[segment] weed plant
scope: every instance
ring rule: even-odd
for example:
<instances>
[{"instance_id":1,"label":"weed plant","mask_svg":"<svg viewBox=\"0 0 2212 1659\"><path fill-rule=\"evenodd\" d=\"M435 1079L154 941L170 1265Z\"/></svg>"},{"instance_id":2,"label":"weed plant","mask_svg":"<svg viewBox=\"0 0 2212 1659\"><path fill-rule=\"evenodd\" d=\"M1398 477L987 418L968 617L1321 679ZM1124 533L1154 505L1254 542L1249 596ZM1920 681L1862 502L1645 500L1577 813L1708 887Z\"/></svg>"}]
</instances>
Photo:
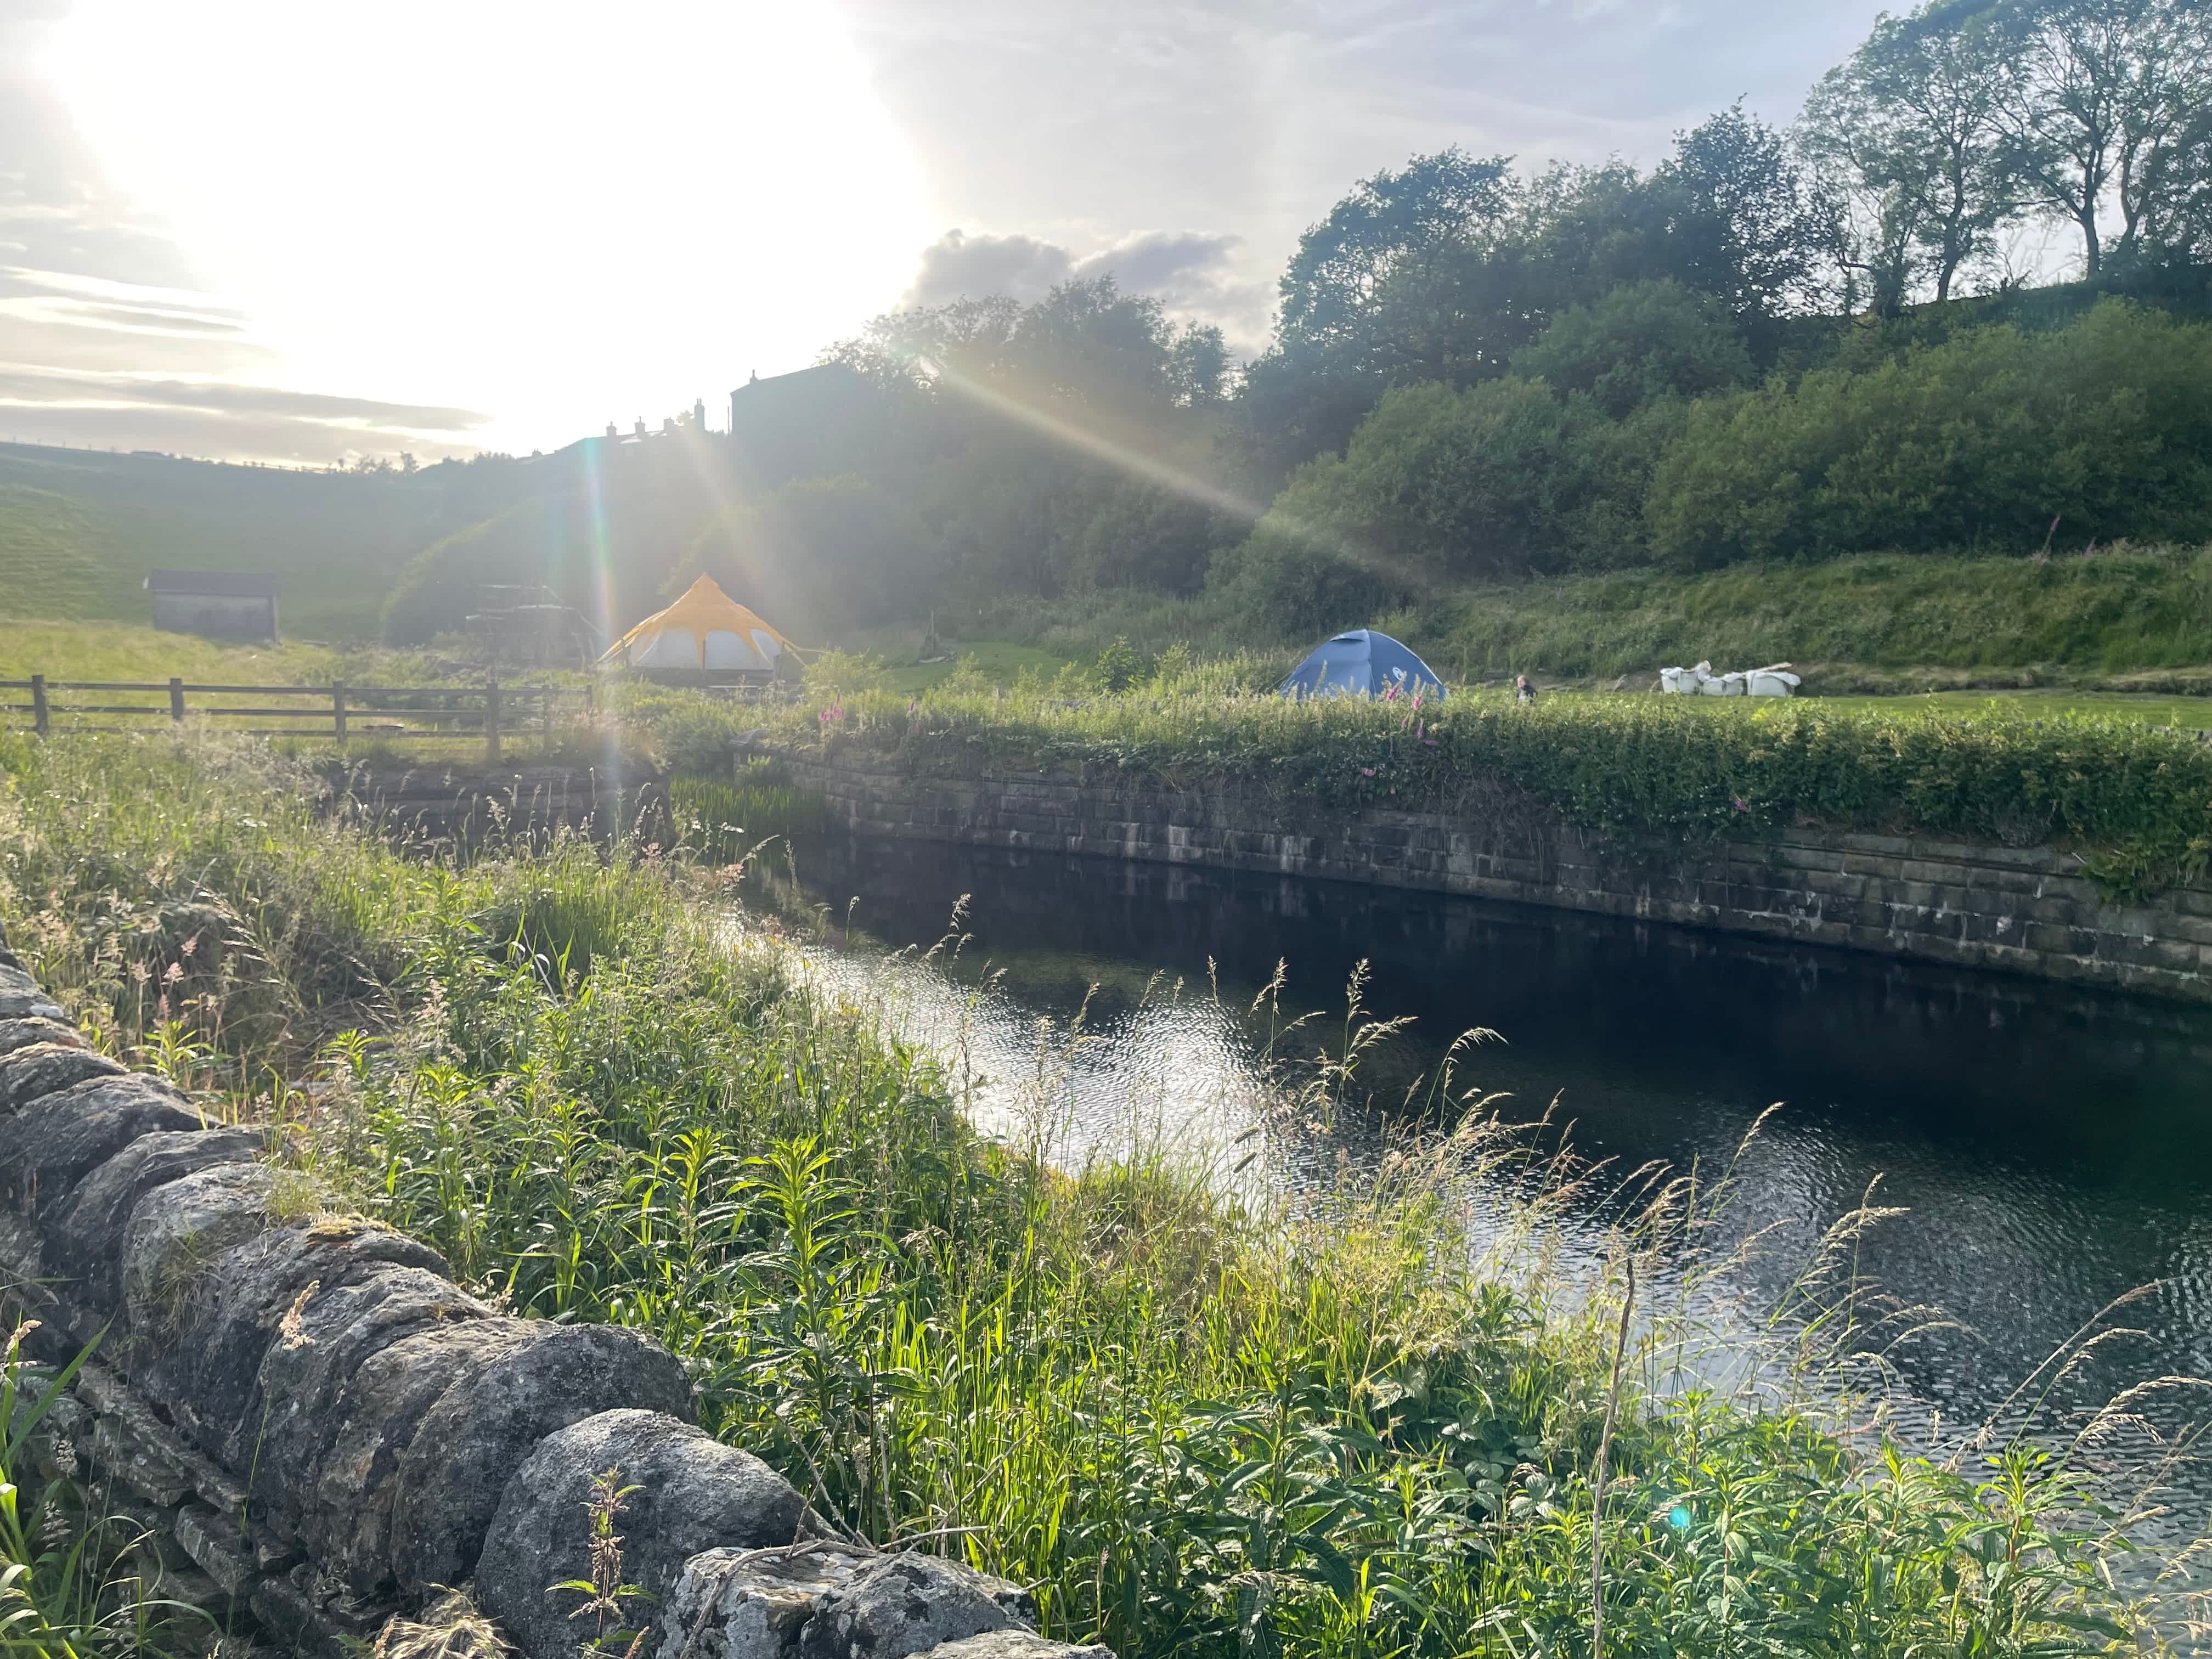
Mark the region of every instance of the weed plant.
<instances>
[{"instance_id":1,"label":"weed plant","mask_svg":"<svg viewBox=\"0 0 2212 1659\"><path fill-rule=\"evenodd\" d=\"M1153 1144L1060 1168L1039 1133L994 1140L970 1127L963 1080L855 1007L807 993L773 917L731 926L728 890L677 848L564 841L453 865L388 845L306 801L300 776L240 745L153 739L0 750L0 918L37 969L122 1050L157 1041L130 963L177 961L171 934L142 924L181 905L222 918L225 970L182 1015L234 1110L287 1118L292 1154L362 1206L435 1243L481 1292L539 1316L618 1322L654 1333L693 1368L711 1429L775 1462L837 1525L884 1544L915 1540L1034 1587L1048 1632L1154 1656L1574 1656L1589 1652L1595 1581L1610 1655L2051 1655L2148 1650L2192 1639L2186 1608L2118 1585L2146 1511L2109 1477L2130 1408L2069 1427L2035 1407L1938 1448L1906 1449L1867 1386L1893 1325L1850 1277L1850 1218L1776 1316L1770 1351L1723 1384L1698 1368L1698 1305L1726 1274L1725 1188L1644 1172L1611 1186L1507 1131L1449 1073L1430 1080L1426 1120L1375 1168L1302 1201L1226 1193L1185 1152ZM1331 1067L1283 1074L1268 1138L1357 1097L1364 1016L1355 1006ZM1570 1212L1611 1223L1611 1270L1577 1279L1550 1243ZM1038 1066L1037 1125L1055 1110L1049 1055ZM1623 1317L1630 1261L1650 1291ZM1609 1418L1604 1490L1592 1479Z\"/></svg>"},{"instance_id":2,"label":"weed plant","mask_svg":"<svg viewBox=\"0 0 2212 1659\"><path fill-rule=\"evenodd\" d=\"M826 805L821 793L796 787L779 763L760 757L737 769L733 783L681 775L671 781L668 791L669 818L673 830L702 855L723 864L738 862L769 837L818 836L829 824Z\"/></svg>"}]
</instances>

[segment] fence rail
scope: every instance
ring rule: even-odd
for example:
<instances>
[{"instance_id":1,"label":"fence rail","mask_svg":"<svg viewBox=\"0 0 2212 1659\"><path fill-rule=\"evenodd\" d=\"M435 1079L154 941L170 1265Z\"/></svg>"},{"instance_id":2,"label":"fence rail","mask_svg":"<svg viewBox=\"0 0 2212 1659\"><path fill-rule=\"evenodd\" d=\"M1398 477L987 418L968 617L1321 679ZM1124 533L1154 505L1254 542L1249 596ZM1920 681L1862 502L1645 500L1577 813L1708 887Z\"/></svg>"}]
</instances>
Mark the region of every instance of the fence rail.
<instances>
[{"instance_id":1,"label":"fence rail","mask_svg":"<svg viewBox=\"0 0 2212 1659\"><path fill-rule=\"evenodd\" d=\"M188 717L252 722L282 719L307 723L283 726L249 724L241 728L261 735L345 739L356 735L482 739L489 760L497 761L503 737L549 731L563 705L596 712L595 689L502 684L494 678L477 686L414 687L352 686L338 681L325 686L221 685L167 681L121 682L61 681L34 674L27 679L0 679L0 694L28 693L28 702L0 701L0 728L49 736L59 732L126 729L133 723L117 715L181 725ZM58 701L56 694L166 696L166 702ZM246 704L193 702L210 696L257 699ZM108 717L88 724L84 717Z\"/></svg>"}]
</instances>

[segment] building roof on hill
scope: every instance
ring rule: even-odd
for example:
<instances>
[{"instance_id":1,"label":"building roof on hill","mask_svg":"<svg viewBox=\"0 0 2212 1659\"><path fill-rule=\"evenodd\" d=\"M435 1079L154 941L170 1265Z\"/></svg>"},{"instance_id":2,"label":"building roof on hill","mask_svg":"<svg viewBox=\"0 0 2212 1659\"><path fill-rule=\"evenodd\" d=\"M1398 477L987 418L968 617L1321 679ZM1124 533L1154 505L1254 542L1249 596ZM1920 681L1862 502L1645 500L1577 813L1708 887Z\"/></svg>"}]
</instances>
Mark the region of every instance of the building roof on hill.
<instances>
[{"instance_id":1,"label":"building roof on hill","mask_svg":"<svg viewBox=\"0 0 2212 1659\"><path fill-rule=\"evenodd\" d=\"M279 597L279 580L274 574L242 572L155 570L145 579L144 590L157 594L266 599L274 599Z\"/></svg>"},{"instance_id":2,"label":"building roof on hill","mask_svg":"<svg viewBox=\"0 0 2212 1659\"><path fill-rule=\"evenodd\" d=\"M787 393L839 392L860 386L862 378L845 363L830 362L765 378L756 376L745 385L734 389L732 396L779 398Z\"/></svg>"}]
</instances>

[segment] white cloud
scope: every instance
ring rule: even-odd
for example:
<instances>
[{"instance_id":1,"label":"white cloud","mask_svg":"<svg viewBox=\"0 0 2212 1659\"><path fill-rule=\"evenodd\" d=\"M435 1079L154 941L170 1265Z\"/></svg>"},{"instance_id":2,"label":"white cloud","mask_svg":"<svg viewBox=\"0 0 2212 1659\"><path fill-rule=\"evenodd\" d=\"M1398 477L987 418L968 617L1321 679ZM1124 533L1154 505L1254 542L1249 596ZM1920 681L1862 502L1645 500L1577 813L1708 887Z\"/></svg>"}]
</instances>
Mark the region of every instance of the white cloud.
<instances>
[{"instance_id":1,"label":"white cloud","mask_svg":"<svg viewBox=\"0 0 2212 1659\"><path fill-rule=\"evenodd\" d=\"M1125 291L1154 295L1177 318L1218 325L1236 345L1248 353L1256 350L1266 332L1268 288L1244 275L1244 240L1234 232L1136 232L1081 255L1058 243L1021 234L969 233L955 228L922 251L916 277L900 301L902 307L932 307L962 299L1003 295L1030 304L1061 283L1111 274Z\"/></svg>"}]
</instances>

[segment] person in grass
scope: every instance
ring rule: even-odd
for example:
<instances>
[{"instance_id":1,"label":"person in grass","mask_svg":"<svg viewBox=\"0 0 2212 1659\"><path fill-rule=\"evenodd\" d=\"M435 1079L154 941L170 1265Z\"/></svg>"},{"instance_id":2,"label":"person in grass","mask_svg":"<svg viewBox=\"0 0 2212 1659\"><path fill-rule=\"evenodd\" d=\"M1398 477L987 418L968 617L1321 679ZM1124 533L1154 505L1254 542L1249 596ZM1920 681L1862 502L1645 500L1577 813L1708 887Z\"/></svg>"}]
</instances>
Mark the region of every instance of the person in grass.
<instances>
[{"instance_id":1,"label":"person in grass","mask_svg":"<svg viewBox=\"0 0 2212 1659\"><path fill-rule=\"evenodd\" d=\"M1516 676L1515 694L1516 703L1534 705L1536 696L1535 689L1525 673Z\"/></svg>"}]
</instances>

